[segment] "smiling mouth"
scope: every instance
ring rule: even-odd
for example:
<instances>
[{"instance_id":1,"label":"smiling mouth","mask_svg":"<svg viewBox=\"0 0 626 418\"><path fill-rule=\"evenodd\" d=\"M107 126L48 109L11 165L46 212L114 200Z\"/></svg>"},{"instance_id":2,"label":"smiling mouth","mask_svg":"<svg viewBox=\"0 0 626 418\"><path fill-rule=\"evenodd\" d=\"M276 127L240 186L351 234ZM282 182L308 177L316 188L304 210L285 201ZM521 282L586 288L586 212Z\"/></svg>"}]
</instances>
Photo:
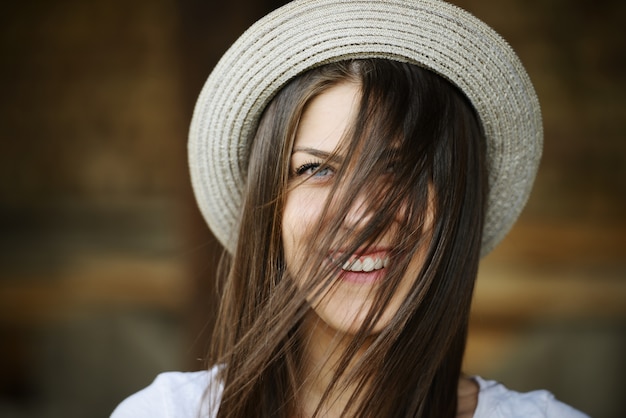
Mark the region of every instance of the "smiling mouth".
<instances>
[{"instance_id":1,"label":"smiling mouth","mask_svg":"<svg viewBox=\"0 0 626 418\"><path fill-rule=\"evenodd\" d=\"M365 272L365 273L383 269L389 265L390 260L388 255L371 255L369 256L364 256L351 260L346 261L342 266L342 270L350 272Z\"/></svg>"}]
</instances>

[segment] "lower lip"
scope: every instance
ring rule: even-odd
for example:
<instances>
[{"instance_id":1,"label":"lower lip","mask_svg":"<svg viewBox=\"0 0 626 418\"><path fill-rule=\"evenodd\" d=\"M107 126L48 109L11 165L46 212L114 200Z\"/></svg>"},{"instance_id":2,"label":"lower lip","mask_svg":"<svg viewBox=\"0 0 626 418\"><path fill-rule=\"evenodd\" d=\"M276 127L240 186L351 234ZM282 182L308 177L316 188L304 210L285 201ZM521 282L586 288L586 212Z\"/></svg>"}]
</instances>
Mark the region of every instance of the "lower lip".
<instances>
[{"instance_id":1,"label":"lower lip","mask_svg":"<svg viewBox=\"0 0 626 418\"><path fill-rule=\"evenodd\" d=\"M363 272L341 271L339 278L343 281L348 283L357 284L374 284L379 282L383 280L384 274L384 269L380 269L369 272Z\"/></svg>"}]
</instances>

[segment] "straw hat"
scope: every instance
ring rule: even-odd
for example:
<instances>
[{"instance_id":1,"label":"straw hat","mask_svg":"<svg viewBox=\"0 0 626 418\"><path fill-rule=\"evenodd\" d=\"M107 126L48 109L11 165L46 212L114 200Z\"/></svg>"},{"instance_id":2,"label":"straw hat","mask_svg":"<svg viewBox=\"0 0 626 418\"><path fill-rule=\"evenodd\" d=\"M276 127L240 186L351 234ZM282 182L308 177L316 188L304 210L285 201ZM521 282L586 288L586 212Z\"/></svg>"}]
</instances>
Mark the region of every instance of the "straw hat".
<instances>
[{"instance_id":1,"label":"straw hat","mask_svg":"<svg viewBox=\"0 0 626 418\"><path fill-rule=\"evenodd\" d=\"M211 73L197 101L190 129L188 149L192 183L200 209L216 237L230 251L234 250L247 164L246 151L263 110L272 98L288 81L304 71L330 62L354 58L383 58L420 65L446 78L463 91L476 109L486 134L489 171L489 192L481 252L484 256L506 235L519 215L528 198L540 160L543 137L541 114L536 94L525 70L511 47L487 25L462 9L439 0L297 0L274 11L251 26L227 51Z\"/></svg>"}]
</instances>

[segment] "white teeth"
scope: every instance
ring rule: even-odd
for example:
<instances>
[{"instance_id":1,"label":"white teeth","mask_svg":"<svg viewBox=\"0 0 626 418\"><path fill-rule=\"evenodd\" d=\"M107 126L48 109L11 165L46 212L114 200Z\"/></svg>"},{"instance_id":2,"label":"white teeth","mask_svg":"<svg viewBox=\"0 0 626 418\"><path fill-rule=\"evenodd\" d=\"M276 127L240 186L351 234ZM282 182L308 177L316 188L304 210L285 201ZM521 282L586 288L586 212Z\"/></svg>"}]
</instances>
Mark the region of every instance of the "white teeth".
<instances>
[{"instance_id":1,"label":"white teeth","mask_svg":"<svg viewBox=\"0 0 626 418\"><path fill-rule=\"evenodd\" d=\"M364 258L351 261L350 260L346 261L342 267L343 270L355 272L370 272L375 270L379 270L388 266L389 264L389 257L384 257L382 258L378 257L374 258L370 257L364 257Z\"/></svg>"},{"instance_id":2,"label":"white teeth","mask_svg":"<svg viewBox=\"0 0 626 418\"><path fill-rule=\"evenodd\" d=\"M373 268L376 270L378 270L384 267L384 263L382 259L381 258L377 258L376 260Z\"/></svg>"},{"instance_id":3,"label":"white teeth","mask_svg":"<svg viewBox=\"0 0 626 418\"><path fill-rule=\"evenodd\" d=\"M372 258L368 257L363 260L362 267L363 271L367 272L371 272L374 268L375 262Z\"/></svg>"},{"instance_id":4,"label":"white teeth","mask_svg":"<svg viewBox=\"0 0 626 418\"><path fill-rule=\"evenodd\" d=\"M354 261L350 267L350 270L353 271L362 271L363 269L363 263L358 259Z\"/></svg>"}]
</instances>

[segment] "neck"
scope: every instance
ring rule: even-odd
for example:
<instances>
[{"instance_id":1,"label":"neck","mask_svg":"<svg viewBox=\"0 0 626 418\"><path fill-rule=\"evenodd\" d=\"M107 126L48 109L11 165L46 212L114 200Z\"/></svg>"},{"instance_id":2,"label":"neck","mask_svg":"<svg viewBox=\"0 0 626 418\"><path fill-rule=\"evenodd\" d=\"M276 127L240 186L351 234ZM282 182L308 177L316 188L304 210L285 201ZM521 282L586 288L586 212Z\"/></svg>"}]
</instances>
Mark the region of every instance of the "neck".
<instances>
[{"instance_id":1,"label":"neck","mask_svg":"<svg viewBox=\"0 0 626 418\"><path fill-rule=\"evenodd\" d=\"M360 348L359 352L351 360L343 375L339 377L337 383L322 402L326 390L334 380L338 365L351 341L352 336L348 334L340 334L322 321L312 310L305 319L304 330L304 351L303 364L304 380L302 388L301 403L305 417L312 417L322 401L318 416L331 418L341 416L344 411L348 411L347 406L356 389L356 384L344 380L354 366L359 360L362 354L371 344L371 340L366 341ZM478 386L476 381L463 375L458 382L458 395L457 418L467 418L472 417L476 408L478 399Z\"/></svg>"},{"instance_id":2,"label":"neck","mask_svg":"<svg viewBox=\"0 0 626 418\"><path fill-rule=\"evenodd\" d=\"M346 381L346 378L363 353L371 343L371 339L360 347L359 351L351 360L343 374L339 377L330 394L323 399L326 390L334 381L340 363L353 336L347 334L341 334L324 323L314 312L310 312L305 320L304 363L304 374L305 380L303 385L302 400L305 416L311 417L322 401L318 416L330 417L339 416L345 409L355 391L356 384Z\"/></svg>"}]
</instances>

